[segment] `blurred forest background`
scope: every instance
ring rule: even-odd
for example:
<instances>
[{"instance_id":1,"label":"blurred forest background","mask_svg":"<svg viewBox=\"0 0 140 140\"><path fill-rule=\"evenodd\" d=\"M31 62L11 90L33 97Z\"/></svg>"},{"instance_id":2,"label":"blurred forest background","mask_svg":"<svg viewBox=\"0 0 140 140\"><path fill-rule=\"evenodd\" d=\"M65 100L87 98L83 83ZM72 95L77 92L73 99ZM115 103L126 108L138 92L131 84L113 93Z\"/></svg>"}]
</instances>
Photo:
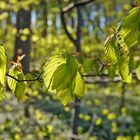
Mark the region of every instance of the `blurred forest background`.
<instances>
[{"instance_id":1,"label":"blurred forest background","mask_svg":"<svg viewBox=\"0 0 140 140\"><path fill-rule=\"evenodd\" d=\"M26 54L22 62L23 66L23 70L25 74L31 71L41 71L43 65L51 56L64 50L66 50L72 53L76 51L84 54L88 59L82 61L86 71L89 76L86 81L85 92L84 98L80 100L76 98L75 101L67 106L63 106L56 96L48 93L46 87L41 83L37 81L28 83L28 87L23 101L18 101L11 92L7 89L6 94L6 99L0 102L0 140L81 140L140 140L140 87L138 81L133 81L131 85L126 85L119 82L110 82L106 77L90 76L90 74L94 75L104 61L105 57L103 44L109 32L108 28L117 26L117 25L133 6L135 1L131 0L87 0L85 3L85 0L0 0L0 43L4 45L8 56L9 68L12 60L16 61L17 55ZM79 6L78 3L84 3ZM99 60L99 63L93 60Z\"/></svg>"}]
</instances>

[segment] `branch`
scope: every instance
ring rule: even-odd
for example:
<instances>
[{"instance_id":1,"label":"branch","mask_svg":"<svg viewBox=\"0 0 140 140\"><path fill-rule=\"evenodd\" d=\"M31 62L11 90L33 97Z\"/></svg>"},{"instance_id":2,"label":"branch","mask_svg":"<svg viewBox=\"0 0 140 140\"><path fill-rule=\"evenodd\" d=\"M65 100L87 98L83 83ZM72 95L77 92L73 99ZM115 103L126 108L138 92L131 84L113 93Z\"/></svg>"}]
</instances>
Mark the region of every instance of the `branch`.
<instances>
[{"instance_id":1,"label":"branch","mask_svg":"<svg viewBox=\"0 0 140 140\"><path fill-rule=\"evenodd\" d=\"M123 82L121 79L121 77L116 75L114 78L115 79L110 79L109 75L107 74L102 74L98 75L94 74L89 74L85 75L82 75L82 77L94 77L95 80L91 81L85 81L86 84L98 84L105 85L111 83L116 83ZM135 72L133 72L132 75L133 79L137 80L135 81L140 81L137 77ZM96 79L96 78L100 78L101 79Z\"/></svg>"},{"instance_id":2,"label":"branch","mask_svg":"<svg viewBox=\"0 0 140 140\"><path fill-rule=\"evenodd\" d=\"M76 46L76 39L74 38L73 37L68 30L67 27L65 19L65 13L69 12L70 11L74 8L85 5L91 2L96 1L94 0L88 0L78 3L73 2L71 3L67 6L63 8L62 9L62 5L61 0L58 0L58 1L60 8L60 13L62 24L64 28L65 32L70 40L71 40L74 45Z\"/></svg>"},{"instance_id":3,"label":"branch","mask_svg":"<svg viewBox=\"0 0 140 140\"><path fill-rule=\"evenodd\" d=\"M101 75L95 74L84 74L86 75L82 75L82 77L101 77L101 78L105 77L109 77L109 75L107 74L99 74Z\"/></svg>"},{"instance_id":4,"label":"branch","mask_svg":"<svg viewBox=\"0 0 140 140\"><path fill-rule=\"evenodd\" d=\"M74 2L71 3L67 6L62 9L62 11L64 14L70 11L74 8L81 6L83 6L90 3L96 1L94 0L87 0L85 1L76 3Z\"/></svg>"},{"instance_id":5,"label":"branch","mask_svg":"<svg viewBox=\"0 0 140 140\"><path fill-rule=\"evenodd\" d=\"M62 7L61 0L58 0L58 1L60 8L60 13L62 24L64 28L65 32L70 40L71 40L74 45L76 46L76 41L73 37L69 32L67 28L66 22L65 19L64 13L62 9Z\"/></svg>"},{"instance_id":6,"label":"branch","mask_svg":"<svg viewBox=\"0 0 140 140\"><path fill-rule=\"evenodd\" d=\"M37 75L29 71L28 73L32 74L33 76L38 77ZM41 80L44 80L39 77L38 81L39 80L43 81Z\"/></svg>"},{"instance_id":7,"label":"branch","mask_svg":"<svg viewBox=\"0 0 140 140\"><path fill-rule=\"evenodd\" d=\"M97 84L106 85L112 82L112 83L116 83L123 82L119 79L117 80L113 80L99 81L86 81L83 83L88 84Z\"/></svg>"},{"instance_id":8,"label":"branch","mask_svg":"<svg viewBox=\"0 0 140 140\"><path fill-rule=\"evenodd\" d=\"M35 79L31 79L25 80L27 79L24 80L15 78L15 77L6 73L6 77L7 76L17 81L18 82L31 82L36 81L43 82L43 79L40 79L40 77L43 73L43 70Z\"/></svg>"}]
</instances>

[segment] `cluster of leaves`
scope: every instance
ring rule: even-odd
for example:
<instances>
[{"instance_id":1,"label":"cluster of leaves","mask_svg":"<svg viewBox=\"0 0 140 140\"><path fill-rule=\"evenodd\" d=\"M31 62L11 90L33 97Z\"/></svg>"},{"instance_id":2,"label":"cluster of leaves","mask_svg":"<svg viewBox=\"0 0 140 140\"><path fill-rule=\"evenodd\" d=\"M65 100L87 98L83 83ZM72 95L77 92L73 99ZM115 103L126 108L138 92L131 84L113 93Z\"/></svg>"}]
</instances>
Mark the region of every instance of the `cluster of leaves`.
<instances>
[{"instance_id":1,"label":"cluster of leaves","mask_svg":"<svg viewBox=\"0 0 140 140\"><path fill-rule=\"evenodd\" d=\"M133 65L133 58L132 53L133 55L131 48L138 44L139 43L140 29L140 8L135 6L123 20L110 36L109 36L105 42L105 52L108 58L111 62L117 66L120 76L121 76L123 81L126 82L130 83L132 79L132 70L134 66Z\"/></svg>"},{"instance_id":2,"label":"cluster of leaves","mask_svg":"<svg viewBox=\"0 0 140 140\"><path fill-rule=\"evenodd\" d=\"M64 105L65 105L72 100L74 96L81 97L83 96L84 92L84 83L81 76L80 72L78 70L78 64L76 58L66 52L64 52L59 56L55 56L51 58L50 59L45 65L44 68L44 80L47 87L49 91L52 91L56 93Z\"/></svg>"},{"instance_id":3,"label":"cluster of leaves","mask_svg":"<svg viewBox=\"0 0 140 140\"><path fill-rule=\"evenodd\" d=\"M9 75L12 77L8 77L8 84L12 92L15 93L16 97L19 99L21 99L23 96L24 91L26 86L26 82L20 82L16 81L16 79L21 80L25 80L25 78L22 70L20 66L21 65L16 64L12 66L9 70ZM0 99L2 99L6 96L4 94L5 82L6 71L7 63L7 58L5 50L3 46L0 46L0 62L1 60L0 65L0 76L1 74L0 81ZM12 78L13 77L15 78Z\"/></svg>"},{"instance_id":4,"label":"cluster of leaves","mask_svg":"<svg viewBox=\"0 0 140 140\"><path fill-rule=\"evenodd\" d=\"M45 64L44 69L44 82L48 89L48 91L56 93L64 105L65 105L72 100L75 96L80 97L82 97L84 93L84 83L78 68L78 62L75 57L71 55L67 52L63 52L60 56L58 55L55 56L49 59L49 61ZM9 87L14 94L15 92L15 94L18 99L22 99L22 98L24 95L24 91L26 87L27 81L23 73L20 63L16 63L9 69L8 78L8 83ZM5 97L4 96L4 82L6 74L6 63L7 65L6 58L7 60L6 56L5 51L3 46L0 46L0 50L1 56L0 61L1 59L0 71L1 75L0 84L1 98Z\"/></svg>"},{"instance_id":5,"label":"cluster of leaves","mask_svg":"<svg viewBox=\"0 0 140 140\"><path fill-rule=\"evenodd\" d=\"M131 82L132 78L133 60L133 56L131 50L132 47L139 43L140 29L140 20L139 22L140 14L140 8L138 7L134 7L129 13L119 25L114 31L113 34L110 35L105 42L105 52L110 61L115 65L114 70L117 66L117 69L124 82ZM82 97L84 92L84 82L81 76L81 72L79 70L78 62L75 57L71 55L67 52L63 52L60 56L58 55L55 56L50 58L48 62L45 64L44 69L43 68L44 74L43 79L45 84L50 92L56 93L58 97L62 102L65 105L71 101L75 96L80 97ZM9 70L8 79L8 84L11 90L15 94L18 99L22 99L23 95L26 85L26 79L23 73L21 66L17 63L16 64L12 66ZM0 54L1 52L0 58L1 62L0 63L0 74L1 72L0 84L1 100L4 96L4 84L6 72L6 68L7 60L4 48L3 46L0 46Z\"/></svg>"}]
</instances>

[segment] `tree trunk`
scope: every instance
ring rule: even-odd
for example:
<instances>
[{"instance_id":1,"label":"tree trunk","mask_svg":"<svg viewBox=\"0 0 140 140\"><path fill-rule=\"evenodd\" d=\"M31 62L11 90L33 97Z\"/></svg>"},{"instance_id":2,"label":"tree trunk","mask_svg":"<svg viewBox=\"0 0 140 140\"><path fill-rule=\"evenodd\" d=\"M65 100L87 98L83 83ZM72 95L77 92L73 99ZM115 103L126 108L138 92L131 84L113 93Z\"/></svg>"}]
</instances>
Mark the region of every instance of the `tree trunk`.
<instances>
[{"instance_id":1,"label":"tree trunk","mask_svg":"<svg viewBox=\"0 0 140 140\"><path fill-rule=\"evenodd\" d=\"M23 68L23 72L26 73L29 71L30 61L30 35L25 36L27 37L26 40L22 40L21 37L20 31L21 29L25 29L26 28L30 30L31 18L31 12L29 11L25 11L24 9L20 9L17 13L16 25L17 31L16 39L15 44L14 58L15 62L17 59L17 55L20 55L25 54L25 56L22 61Z\"/></svg>"},{"instance_id":2,"label":"tree trunk","mask_svg":"<svg viewBox=\"0 0 140 140\"><path fill-rule=\"evenodd\" d=\"M47 21L47 2L44 0L42 0L41 5L43 9L42 8L43 12L42 10L43 18L43 29L42 36L45 37L47 36L47 30L48 26Z\"/></svg>"},{"instance_id":3,"label":"tree trunk","mask_svg":"<svg viewBox=\"0 0 140 140\"><path fill-rule=\"evenodd\" d=\"M75 108L74 108L75 110L74 114L73 123L72 132L74 137L72 137L72 140L76 140L79 138L77 137L78 131L78 124L79 120L80 106L80 99L76 97L75 100ZM77 7L77 22L78 20L77 29L77 33L76 46L76 50L77 52L81 52L81 32L82 18L82 14L81 7Z\"/></svg>"},{"instance_id":4,"label":"tree trunk","mask_svg":"<svg viewBox=\"0 0 140 140\"><path fill-rule=\"evenodd\" d=\"M14 61L18 60L17 59L17 56L20 55L25 54L25 57L22 59L23 71L25 74L29 71L30 65L30 34L25 36L27 37L26 40L22 40L21 38L22 34L21 35L20 30L24 29L26 28L30 30L31 18L31 12L29 11L25 11L24 9L20 9L17 13L16 23L17 33L15 43L14 57ZM29 108L29 107L28 103L25 103L25 106L24 111L25 117L30 117Z\"/></svg>"}]
</instances>

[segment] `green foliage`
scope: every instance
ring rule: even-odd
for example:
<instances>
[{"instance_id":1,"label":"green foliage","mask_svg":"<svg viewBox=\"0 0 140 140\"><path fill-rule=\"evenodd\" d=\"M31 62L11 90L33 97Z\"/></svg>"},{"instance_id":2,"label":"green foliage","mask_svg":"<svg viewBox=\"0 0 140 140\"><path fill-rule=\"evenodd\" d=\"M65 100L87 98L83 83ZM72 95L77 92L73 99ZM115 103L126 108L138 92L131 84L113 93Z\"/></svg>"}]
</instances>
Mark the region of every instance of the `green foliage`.
<instances>
[{"instance_id":1,"label":"green foliage","mask_svg":"<svg viewBox=\"0 0 140 140\"><path fill-rule=\"evenodd\" d=\"M114 34L111 35L106 39L105 44L105 51L106 55L108 58L112 63L116 63L117 61L117 57L116 50L115 46L116 48L115 44L116 42Z\"/></svg>"},{"instance_id":2,"label":"green foliage","mask_svg":"<svg viewBox=\"0 0 140 140\"><path fill-rule=\"evenodd\" d=\"M3 46L1 44L0 46L0 100L4 98L4 83L5 79L6 71L7 60L5 50Z\"/></svg>"},{"instance_id":3,"label":"green foliage","mask_svg":"<svg viewBox=\"0 0 140 140\"><path fill-rule=\"evenodd\" d=\"M126 16L122 22L120 34L122 37L125 43L128 47L129 48L133 46L138 42L138 38L140 30L140 9L139 7L135 7L137 8L133 8L129 13L128 16Z\"/></svg>"},{"instance_id":4,"label":"green foliage","mask_svg":"<svg viewBox=\"0 0 140 140\"><path fill-rule=\"evenodd\" d=\"M77 97L82 97L84 94L84 82L79 72L78 71L75 79L76 83L75 81L75 87L74 92Z\"/></svg>"},{"instance_id":5,"label":"green foliage","mask_svg":"<svg viewBox=\"0 0 140 140\"><path fill-rule=\"evenodd\" d=\"M140 81L140 65L139 65L136 72L138 78Z\"/></svg>"},{"instance_id":6,"label":"green foliage","mask_svg":"<svg viewBox=\"0 0 140 140\"><path fill-rule=\"evenodd\" d=\"M124 54L124 55L118 58L118 68L123 81L124 82L128 82L129 84L132 80L132 74L130 70L130 59L129 54Z\"/></svg>"},{"instance_id":7,"label":"green foliage","mask_svg":"<svg viewBox=\"0 0 140 140\"><path fill-rule=\"evenodd\" d=\"M25 81L21 82L14 79L10 77L8 77L8 85L11 90L15 95L18 99L22 99L22 97L23 97L26 86L26 82ZM25 80L25 78L21 68L20 69L19 65L16 65L16 64L12 66L9 70L9 75L14 77L15 78L19 80Z\"/></svg>"},{"instance_id":8,"label":"green foliage","mask_svg":"<svg viewBox=\"0 0 140 140\"><path fill-rule=\"evenodd\" d=\"M16 95L18 99L24 98L23 104L18 103L13 97L13 94L6 94L6 101L0 104L0 139L22 140L21 139L34 140L38 139L42 140L47 139L53 140L58 139L71 139L71 135L65 135L71 133L72 116L75 111L75 105L63 106L57 99L59 98L64 105L68 104L75 96L81 98L84 94L84 88L85 90L84 100L77 104L80 105L80 111L78 123L78 135L77 139L91 140L98 139L107 140L134 139L140 139L139 133L140 129L139 124L140 120L139 113L140 102L139 95L139 83L134 74L134 81L132 82L132 71L137 74L138 79L140 79L140 60L138 48L140 41L140 21L139 8L132 9L126 17L122 21L116 30L109 36L105 42L105 56L103 53L102 41L104 40L105 34L103 30L110 24L116 23L121 20L131 6L131 3L126 0L118 1L107 1L103 0L87 6L82 6L83 19L82 30L81 50L80 55L76 53L76 57L64 51L62 54L51 57L44 67L42 76L38 77L42 72L39 70L49 57L64 49L70 52L75 51L74 45L68 38L64 31L60 17L58 4L56 1L40 0L8 0L10 1L0 0L0 7L1 11L0 20L1 21L0 28L0 42L4 42L8 51L9 63L12 59L13 55L13 48L15 41L15 37L19 37L25 43L30 35L31 41L31 61L30 66L31 72L24 77L23 73L20 67L16 65L9 69L8 78L8 84L10 88ZM15 19L17 12L21 8L25 10L31 10L31 23L32 27L18 30L15 26ZM76 41L77 13L75 6L75 10L71 10L68 14L65 14L66 22L69 32ZM6 68L5 62L1 60L6 60L5 51L2 46L0 53L0 77L0 99L4 98L4 80ZM126 84L125 91L125 104L127 108L122 108L119 113L122 91L122 83L113 83L117 78L118 73L122 78L122 82L127 82L132 84ZM67 0L61 1L63 8L73 1ZM86 82L86 89L84 86L84 81L83 77L87 77ZM24 114L28 113L29 108L30 117L26 118ZM46 87L51 92L56 94L48 94ZM104 61L106 55L110 63ZM28 94L24 96L25 88ZM84 68L84 76L81 75ZM47 33L44 35L44 30ZM138 94L135 97L134 93Z\"/></svg>"},{"instance_id":9,"label":"green foliage","mask_svg":"<svg viewBox=\"0 0 140 140\"><path fill-rule=\"evenodd\" d=\"M60 56L55 56L51 58L50 59L45 65L44 68L44 80L45 84L50 92L51 91L52 91L56 93L64 105L65 105L69 102L74 98L74 96L82 97L83 95L83 89L84 83L79 72L78 71L78 64L76 58L75 58L67 52L63 52Z\"/></svg>"},{"instance_id":10,"label":"green foliage","mask_svg":"<svg viewBox=\"0 0 140 140\"><path fill-rule=\"evenodd\" d=\"M114 64L116 64L118 67L119 72L121 77L122 77L123 82L125 82L130 83L132 80L132 68L131 68L133 61L130 60L134 58L133 57L132 55L130 59L130 56L131 52L130 48L136 44L139 40L140 24L140 20L139 22L140 16L140 10L137 6L136 8L133 8L114 32L114 33L107 38L105 42L105 52L108 58L108 60Z\"/></svg>"}]
</instances>

